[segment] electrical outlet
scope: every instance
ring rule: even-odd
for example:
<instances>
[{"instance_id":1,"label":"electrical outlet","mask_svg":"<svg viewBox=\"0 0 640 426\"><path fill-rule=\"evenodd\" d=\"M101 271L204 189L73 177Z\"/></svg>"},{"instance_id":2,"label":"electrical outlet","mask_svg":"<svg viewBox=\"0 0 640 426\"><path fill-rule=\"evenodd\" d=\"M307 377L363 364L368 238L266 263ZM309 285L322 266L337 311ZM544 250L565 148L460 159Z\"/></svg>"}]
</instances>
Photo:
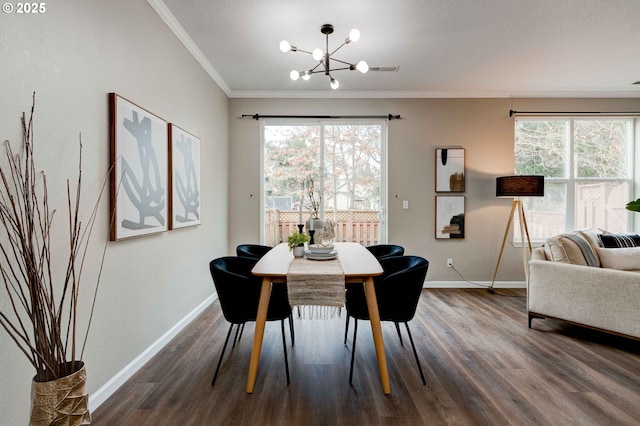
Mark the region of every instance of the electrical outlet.
<instances>
[{"instance_id":1,"label":"electrical outlet","mask_svg":"<svg viewBox=\"0 0 640 426\"><path fill-rule=\"evenodd\" d=\"M447 267L449 268L453 267L453 260L452 258L448 258L447 261Z\"/></svg>"}]
</instances>

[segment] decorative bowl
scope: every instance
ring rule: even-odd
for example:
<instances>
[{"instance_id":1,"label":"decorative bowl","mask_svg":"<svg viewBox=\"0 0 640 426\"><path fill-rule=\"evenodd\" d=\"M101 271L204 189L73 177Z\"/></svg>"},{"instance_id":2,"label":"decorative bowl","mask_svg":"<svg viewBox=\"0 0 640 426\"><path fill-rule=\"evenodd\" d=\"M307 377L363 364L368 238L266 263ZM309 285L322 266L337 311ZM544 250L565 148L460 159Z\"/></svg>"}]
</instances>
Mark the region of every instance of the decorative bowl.
<instances>
[{"instance_id":1,"label":"decorative bowl","mask_svg":"<svg viewBox=\"0 0 640 426\"><path fill-rule=\"evenodd\" d=\"M308 251L312 253L329 253L334 250L334 246L333 245L329 246L324 246L316 244L312 244L314 245L309 245Z\"/></svg>"}]
</instances>

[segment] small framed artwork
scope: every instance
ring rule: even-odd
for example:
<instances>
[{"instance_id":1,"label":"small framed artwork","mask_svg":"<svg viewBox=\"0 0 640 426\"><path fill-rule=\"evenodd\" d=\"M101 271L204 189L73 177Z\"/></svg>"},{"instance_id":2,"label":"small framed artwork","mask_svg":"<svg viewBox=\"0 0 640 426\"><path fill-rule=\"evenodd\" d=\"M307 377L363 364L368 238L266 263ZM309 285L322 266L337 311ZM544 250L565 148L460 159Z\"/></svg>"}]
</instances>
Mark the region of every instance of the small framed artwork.
<instances>
[{"instance_id":1,"label":"small framed artwork","mask_svg":"<svg viewBox=\"0 0 640 426\"><path fill-rule=\"evenodd\" d=\"M436 177L435 175L435 192L465 192L465 150L462 148L436 148L435 159L436 163L435 166Z\"/></svg>"},{"instance_id":2,"label":"small framed artwork","mask_svg":"<svg viewBox=\"0 0 640 426\"><path fill-rule=\"evenodd\" d=\"M113 167L110 178L110 192L111 208L115 215L110 232L110 239L113 241L166 231L168 215L168 147L167 122L155 115L122 97L114 93L109 93L110 130L110 156Z\"/></svg>"},{"instance_id":3,"label":"small framed artwork","mask_svg":"<svg viewBox=\"0 0 640 426\"><path fill-rule=\"evenodd\" d=\"M170 165L169 169L171 186L169 210L169 229L181 228L201 224L201 209L200 196L201 192L200 167L200 139L175 125L170 123L168 131L169 135L169 157Z\"/></svg>"},{"instance_id":4,"label":"small framed artwork","mask_svg":"<svg viewBox=\"0 0 640 426\"><path fill-rule=\"evenodd\" d=\"M462 195L439 195L435 197L436 215L435 239L465 239L465 197Z\"/></svg>"}]
</instances>

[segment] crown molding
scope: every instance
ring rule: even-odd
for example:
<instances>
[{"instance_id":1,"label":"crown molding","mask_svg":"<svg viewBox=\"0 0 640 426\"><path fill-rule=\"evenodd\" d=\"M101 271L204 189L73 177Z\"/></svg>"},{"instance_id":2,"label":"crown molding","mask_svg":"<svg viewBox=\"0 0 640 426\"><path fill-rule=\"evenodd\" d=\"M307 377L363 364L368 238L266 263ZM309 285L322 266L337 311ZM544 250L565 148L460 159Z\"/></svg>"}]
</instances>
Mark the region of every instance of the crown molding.
<instances>
[{"instance_id":1,"label":"crown molding","mask_svg":"<svg viewBox=\"0 0 640 426\"><path fill-rule=\"evenodd\" d=\"M640 98L640 91L560 91L554 92L542 91L538 92L532 91L504 92L455 92L433 91L335 91L232 91L227 95L231 98L333 98L355 99L360 98L366 99L381 98L391 99L430 98L544 98Z\"/></svg>"},{"instance_id":2,"label":"crown molding","mask_svg":"<svg viewBox=\"0 0 640 426\"><path fill-rule=\"evenodd\" d=\"M228 97L232 92L230 88L207 59L167 7L162 0L147 0L148 3L171 30L175 35L207 73Z\"/></svg>"}]
</instances>

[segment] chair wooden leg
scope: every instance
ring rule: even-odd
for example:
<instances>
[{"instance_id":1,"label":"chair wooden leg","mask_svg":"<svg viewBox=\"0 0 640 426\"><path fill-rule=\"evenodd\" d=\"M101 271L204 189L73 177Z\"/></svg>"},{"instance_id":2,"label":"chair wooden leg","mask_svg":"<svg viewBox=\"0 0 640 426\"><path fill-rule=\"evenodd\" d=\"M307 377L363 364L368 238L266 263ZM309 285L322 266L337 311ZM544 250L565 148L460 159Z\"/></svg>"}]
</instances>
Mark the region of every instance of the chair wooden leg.
<instances>
[{"instance_id":1,"label":"chair wooden leg","mask_svg":"<svg viewBox=\"0 0 640 426\"><path fill-rule=\"evenodd\" d=\"M345 332L344 339L344 343L346 346L347 342L347 339L349 326L350 318L347 312L346 317Z\"/></svg>"},{"instance_id":2,"label":"chair wooden leg","mask_svg":"<svg viewBox=\"0 0 640 426\"><path fill-rule=\"evenodd\" d=\"M214 386L221 364L224 355L234 324L231 324L228 331L223 347L217 366L212 381L211 386Z\"/></svg>"},{"instance_id":3,"label":"chair wooden leg","mask_svg":"<svg viewBox=\"0 0 640 426\"><path fill-rule=\"evenodd\" d=\"M352 346L352 353L350 365L349 382L350 385L352 385L353 370L354 364L355 354L356 344L357 332L357 328L358 322L356 318L354 318L354 330Z\"/></svg>"},{"instance_id":4,"label":"chair wooden leg","mask_svg":"<svg viewBox=\"0 0 640 426\"><path fill-rule=\"evenodd\" d=\"M421 365L417 352L409 327L408 322L405 322L406 329L409 336L410 341L413 351L414 355L423 384L424 385L426 386L426 382Z\"/></svg>"},{"instance_id":5,"label":"chair wooden leg","mask_svg":"<svg viewBox=\"0 0 640 426\"><path fill-rule=\"evenodd\" d=\"M285 319L281 320L281 326L282 338L284 355L287 384L288 386L290 383L290 379L288 363L288 358L286 344L285 331L284 324L284 320Z\"/></svg>"},{"instance_id":6,"label":"chair wooden leg","mask_svg":"<svg viewBox=\"0 0 640 426\"><path fill-rule=\"evenodd\" d=\"M398 322L394 322L396 329L398 335L400 340L401 345L403 348L403 341L400 330L399 324Z\"/></svg>"}]
</instances>

